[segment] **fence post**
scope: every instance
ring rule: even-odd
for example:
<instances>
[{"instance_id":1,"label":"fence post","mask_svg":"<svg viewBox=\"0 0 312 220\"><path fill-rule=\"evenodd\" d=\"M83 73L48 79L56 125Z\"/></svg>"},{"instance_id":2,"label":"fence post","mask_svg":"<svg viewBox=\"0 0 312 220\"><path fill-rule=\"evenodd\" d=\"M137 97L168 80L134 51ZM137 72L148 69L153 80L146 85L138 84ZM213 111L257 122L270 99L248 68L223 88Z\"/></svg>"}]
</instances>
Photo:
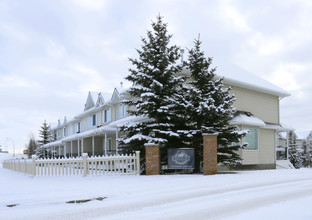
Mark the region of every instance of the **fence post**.
<instances>
[{"instance_id":1,"label":"fence post","mask_svg":"<svg viewBox=\"0 0 312 220\"><path fill-rule=\"evenodd\" d=\"M137 175L140 175L140 151L135 151L136 155L136 168L137 170L136 169Z\"/></svg>"},{"instance_id":2,"label":"fence post","mask_svg":"<svg viewBox=\"0 0 312 220\"><path fill-rule=\"evenodd\" d=\"M24 174L26 174L26 158L24 158Z\"/></svg>"},{"instance_id":3,"label":"fence post","mask_svg":"<svg viewBox=\"0 0 312 220\"><path fill-rule=\"evenodd\" d=\"M37 175L36 174L36 160L37 156L36 155L32 155L32 160L33 172L33 176Z\"/></svg>"},{"instance_id":4,"label":"fence post","mask_svg":"<svg viewBox=\"0 0 312 220\"><path fill-rule=\"evenodd\" d=\"M88 154L87 153L83 153L82 155L83 159L83 173L84 171L83 176L87 176L88 172L87 171L87 166L88 168L87 163L87 158Z\"/></svg>"}]
</instances>

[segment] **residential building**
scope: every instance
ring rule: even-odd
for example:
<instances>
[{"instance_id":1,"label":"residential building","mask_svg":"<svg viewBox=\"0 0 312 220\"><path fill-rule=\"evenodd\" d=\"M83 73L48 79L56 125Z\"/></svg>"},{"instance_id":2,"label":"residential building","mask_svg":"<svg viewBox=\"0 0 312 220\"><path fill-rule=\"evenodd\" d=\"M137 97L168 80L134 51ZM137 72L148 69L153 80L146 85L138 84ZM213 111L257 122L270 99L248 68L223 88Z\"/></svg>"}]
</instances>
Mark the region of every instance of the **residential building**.
<instances>
[{"instance_id":1,"label":"residential building","mask_svg":"<svg viewBox=\"0 0 312 220\"><path fill-rule=\"evenodd\" d=\"M274 169L276 166L276 154L277 138L278 132L289 130L281 125L279 112L280 106L280 100L290 95L289 93L265 80L242 69L234 65L226 63L222 63L217 69L218 77L223 77L225 86L233 87L231 92L237 95L234 105L238 112L230 123L236 125L241 129L248 129L250 133L240 142L244 143L247 142L248 146L240 151L243 160L241 168L252 169ZM43 147L58 155L71 156L80 156L83 151L91 155L109 155L117 153L120 149L116 138L122 135L119 131L121 126L132 121L145 120L149 120L146 118L141 118L127 115L128 107L120 103L121 99L129 96L124 88L116 88L111 96L108 94L100 92L89 92L84 111L70 120L65 119L56 126L52 128L52 132L55 138L54 142L44 145ZM187 70L183 70L182 74L190 74Z\"/></svg>"}]
</instances>

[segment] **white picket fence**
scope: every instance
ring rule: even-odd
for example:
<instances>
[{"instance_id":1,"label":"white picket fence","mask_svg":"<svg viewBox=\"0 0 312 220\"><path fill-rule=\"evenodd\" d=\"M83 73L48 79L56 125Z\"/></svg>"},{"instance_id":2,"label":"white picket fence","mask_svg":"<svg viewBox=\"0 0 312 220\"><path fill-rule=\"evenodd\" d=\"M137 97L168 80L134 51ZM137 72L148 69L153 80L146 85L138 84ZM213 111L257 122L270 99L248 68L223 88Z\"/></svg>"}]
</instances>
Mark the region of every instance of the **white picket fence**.
<instances>
[{"instance_id":1,"label":"white picket fence","mask_svg":"<svg viewBox=\"0 0 312 220\"><path fill-rule=\"evenodd\" d=\"M3 167L9 169L31 175L36 176L56 176L79 175L85 176L90 175L140 175L140 152L136 150L136 153L131 155L100 156L98 157L88 157L86 153L83 154L82 157L74 158L50 159L37 159L34 154L31 160L21 159L13 159L7 160L3 162Z\"/></svg>"}]
</instances>

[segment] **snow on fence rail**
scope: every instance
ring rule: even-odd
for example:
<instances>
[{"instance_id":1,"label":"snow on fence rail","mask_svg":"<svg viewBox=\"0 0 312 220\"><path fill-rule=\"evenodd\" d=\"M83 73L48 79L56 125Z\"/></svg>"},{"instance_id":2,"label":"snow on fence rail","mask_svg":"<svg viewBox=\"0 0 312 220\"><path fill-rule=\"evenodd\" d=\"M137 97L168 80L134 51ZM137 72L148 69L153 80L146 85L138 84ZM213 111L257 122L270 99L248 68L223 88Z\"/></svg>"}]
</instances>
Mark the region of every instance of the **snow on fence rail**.
<instances>
[{"instance_id":1,"label":"snow on fence rail","mask_svg":"<svg viewBox=\"0 0 312 220\"><path fill-rule=\"evenodd\" d=\"M140 152L136 150L136 153L132 155L122 155L108 156L92 157L88 157L86 153L83 154L82 157L76 158L50 159L37 159L35 155L33 155L32 160L20 159L15 159L5 160L2 167L27 174L33 175L46 176L54 176L81 175L85 176L90 175L140 175Z\"/></svg>"}]
</instances>

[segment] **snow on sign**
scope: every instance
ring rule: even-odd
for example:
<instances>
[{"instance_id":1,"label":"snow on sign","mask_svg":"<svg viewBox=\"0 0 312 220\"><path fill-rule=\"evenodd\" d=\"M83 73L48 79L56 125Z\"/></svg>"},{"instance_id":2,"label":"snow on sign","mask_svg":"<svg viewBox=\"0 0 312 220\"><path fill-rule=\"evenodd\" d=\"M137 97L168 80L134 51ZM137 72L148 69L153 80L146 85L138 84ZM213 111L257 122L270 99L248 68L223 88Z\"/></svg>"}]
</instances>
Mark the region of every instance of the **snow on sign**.
<instances>
[{"instance_id":1,"label":"snow on sign","mask_svg":"<svg viewBox=\"0 0 312 220\"><path fill-rule=\"evenodd\" d=\"M194 149L192 148L172 148L168 149L168 169L194 169Z\"/></svg>"}]
</instances>

